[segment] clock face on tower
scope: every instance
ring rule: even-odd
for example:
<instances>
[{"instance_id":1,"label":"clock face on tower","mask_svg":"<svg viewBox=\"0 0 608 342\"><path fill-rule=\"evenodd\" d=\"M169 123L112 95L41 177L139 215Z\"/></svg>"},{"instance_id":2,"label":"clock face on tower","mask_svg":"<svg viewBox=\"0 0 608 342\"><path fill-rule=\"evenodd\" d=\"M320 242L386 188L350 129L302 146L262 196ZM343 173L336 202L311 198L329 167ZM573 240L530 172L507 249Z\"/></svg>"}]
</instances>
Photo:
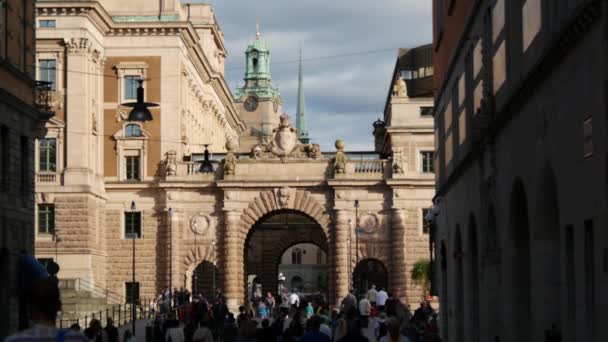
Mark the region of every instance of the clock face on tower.
<instances>
[{"instance_id":1,"label":"clock face on tower","mask_svg":"<svg viewBox=\"0 0 608 342\"><path fill-rule=\"evenodd\" d=\"M250 112L252 112L256 110L258 106L258 99L254 96L250 96L245 100L244 105L245 109Z\"/></svg>"}]
</instances>

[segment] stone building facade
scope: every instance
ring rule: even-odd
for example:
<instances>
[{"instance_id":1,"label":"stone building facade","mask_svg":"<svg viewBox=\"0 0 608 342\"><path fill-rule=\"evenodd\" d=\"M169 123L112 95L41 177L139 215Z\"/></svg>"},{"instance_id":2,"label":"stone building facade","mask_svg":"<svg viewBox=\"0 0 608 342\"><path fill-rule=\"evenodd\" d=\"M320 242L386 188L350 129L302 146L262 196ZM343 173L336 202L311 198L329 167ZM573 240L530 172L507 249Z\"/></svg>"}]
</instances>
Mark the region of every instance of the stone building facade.
<instances>
[{"instance_id":1,"label":"stone building facade","mask_svg":"<svg viewBox=\"0 0 608 342\"><path fill-rule=\"evenodd\" d=\"M34 18L34 1L23 1L15 2L0 1L0 270L3 276L0 286L0 339L16 331L18 327L27 327L27 308L19 301L18 272L18 257L22 254L34 255L34 231L28 228L34 226L34 144L36 137L43 136L44 124L52 115L45 100L46 91L43 86L37 87L34 63L35 37Z\"/></svg>"},{"instance_id":2,"label":"stone building facade","mask_svg":"<svg viewBox=\"0 0 608 342\"><path fill-rule=\"evenodd\" d=\"M552 1L528 0L524 2L500 0L496 1L434 1L435 26L434 57L437 92L435 98L435 121L437 148L436 171L437 194L433 206L434 278L441 305L441 334L450 341L552 341L561 340L600 341L606 339L607 327L599 322L608 306L607 285L607 188L606 111L607 5L605 1Z\"/></svg>"},{"instance_id":3,"label":"stone building facade","mask_svg":"<svg viewBox=\"0 0 608 342\"><path fill-rule=\"evenodd\" d=\"M46 60L56 60L56 120L48 125L47 140L40 141L36 156L56 161L54 169L41 162L37 167L37 255L41 258L56 258L61 266L60 278L82 278L98 287L126 296L133 285L142 297L151 297L168 287L221 287L233 309L245 301L247 280L254 268L267 289L276 289L277 253L299 243L313 243L324 250L329 265L328 294L331 303L336 305L349 289L356 260L378 260L388 272L388 289L405 302L420 301L423 290L409 279L408 267L415 259L428 257L428 236L424 234L422 209L430 206L434 190L433 175L423 172L416 157L408 155L418 144L398 137L407 135L408 123L390 126L375 136L391 145L372 160L350 160L343 141L336 141L336 151L321 151L319 145L300 142L288 115L280 115L282 102L278 89L270 85L270 69L260 57L270 53L259 34L246 50L247 84L233 99L223 76L224 43L222 33L208 4L180 4L176 1L103 1L38 1L37 20L55 21L55 25L39 31L38 65L54 65ZM134 79L144 77L146 101L161 104L152 110L153 120L142 124L125 121L129 111L120 104L130 100ZM425 136L425 148L432 149L432 123L413 109L406 121L417 126L416 140ZM280 229L292 229L272 245L257 242L258 231L263 237L266 223L287 217ZM40 224L41 212L54 214L53 228L60 240L55 244ZM273 256L271 262L255 263L256 247ZM389 101L408 102L406 93L389 95ZM394 110L391 118L397 120L406 113ZM205 160L205 148L214 153L213 159ZM392 149L407 146L396 158ZM134 255L136 284L131 284ZM357 240L354 229L357 224L362 228ZM130 233L137 233L134 251ZM357 211L353 208L356 199L361 204ZM304 218L305 226L293 227ZM399 125L399 132L390 131Z\"/></svg>"}]
</instances>

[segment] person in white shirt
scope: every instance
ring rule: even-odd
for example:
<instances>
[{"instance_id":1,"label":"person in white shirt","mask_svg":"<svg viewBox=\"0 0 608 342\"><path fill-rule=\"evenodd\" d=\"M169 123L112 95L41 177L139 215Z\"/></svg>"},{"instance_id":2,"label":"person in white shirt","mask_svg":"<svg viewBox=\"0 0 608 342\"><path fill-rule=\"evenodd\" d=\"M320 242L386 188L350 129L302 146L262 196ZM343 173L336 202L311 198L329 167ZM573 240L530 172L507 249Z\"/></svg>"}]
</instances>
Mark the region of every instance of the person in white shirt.
<instances>
[{"instance_id":1,"label":"person in white shirt","mask_svg":"<svg viewBox=\"0 0 608 342\"><path fill-rule=\"evenodd\" d=\"M376 305L376 298L377 294L376 287L375 285L372 285L370 289L367 291L366 298L370 301L371 305L375 307Z\"/></svg>"},{"instance_id":2,"label":"person in white shirt","mask_svg":"<svg viewBox=\"0 0 608 342\"><path fill-rule=\"evenodd\" d=\"M371 305L370 301L366 298L362 298L359 302L359 311L361 320L361 324L363 328L367 328L369 323L368 319L370 315L371 311Z\"/></svg>"},{"instance_id":3,"label":"person in white shirt","mask_svg":"<svg viewBox=\"0 0 608 342\"><path fill-rule=\"evenodd\" d=\"M293 316L297 310L297 309L299 306L300 300L298 295L296 292L292 292L289 297L290 308L291 310L291 315Z\"/></svg>"},{"instance_id":4,"label":"person in white shirt","mask_svg":"<svg viewBox=\"0 0 608 342\"><path fill-rule=\"evenodd\" d=\"M376 298L376 302L379 311L384 311L387 299L388 299L388 295L386 291L385 290L381 288L377 293Z\"/></svg>"},{"instance_id":5,"label":"person in white shirt","mask_svg":"<svg viewBox=\"0 0 608 342\"><path fill-rule=\"evenodd\" d=\"M410 342L409 338L405 336L400 334L400 327L399 320L395 317L390 317L387 323L388 334L380 338L378 342Z\"/></svg>"}]
</instances>

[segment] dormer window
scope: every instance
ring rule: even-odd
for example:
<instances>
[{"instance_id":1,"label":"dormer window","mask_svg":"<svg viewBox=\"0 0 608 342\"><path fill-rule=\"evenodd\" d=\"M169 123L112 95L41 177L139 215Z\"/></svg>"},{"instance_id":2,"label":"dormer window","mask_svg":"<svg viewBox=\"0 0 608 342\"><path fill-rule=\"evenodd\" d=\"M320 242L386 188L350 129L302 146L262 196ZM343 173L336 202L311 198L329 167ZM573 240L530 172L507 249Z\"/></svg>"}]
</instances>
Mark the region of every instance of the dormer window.
<instances>
[{"instance_id":1,"label":"dormer window","mask_svg":"<svg viewBox=\"0 0 608 342\"><path fill-rule=\"evenodd\" d=\"M141 137L142 135L141 127L139 125L135 124L127 124L124 131L125 133L125 137Z\"/></svg>"}]
</instances>

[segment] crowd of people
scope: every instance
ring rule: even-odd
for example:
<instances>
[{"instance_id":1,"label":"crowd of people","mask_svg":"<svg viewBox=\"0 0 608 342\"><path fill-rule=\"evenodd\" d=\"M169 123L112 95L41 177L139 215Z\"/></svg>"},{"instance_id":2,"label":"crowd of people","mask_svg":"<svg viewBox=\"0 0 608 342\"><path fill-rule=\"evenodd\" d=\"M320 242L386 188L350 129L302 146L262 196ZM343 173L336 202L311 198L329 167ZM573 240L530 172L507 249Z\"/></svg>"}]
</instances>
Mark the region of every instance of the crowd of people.
<instances>
[{"instance_id":1,"label":"crowd of people","mask_svg":"<svg viewBox=\"0 0 608 342\"><path fill-rule=\"evenodd\" d=\"M432 342L440 341L437 324L437 314L428 302L422 302L412 315L408 305L404 304L390 293L372 286L359 300L351 291L343 298L339 309L331 310L325 301L314 301L299 297L297 292L288 293L284 292L277 301L270 293L239 308L238 314L232 313L228 308L224 297L219 290L212 298L207 298L200 294L188 302L186 295L183 301L175 300L177 310L166 310L162 308L168 297L163 294L159 297L159 310L154 323L154 341L164 342L265 341L291 342L328 341ZM180 297L181 289L173 297Z\"/></svg>"},{"instance_id":2,"label":"crowd of people","mask_svg":"<svg viewBox=\"0 0 608 342\"><path fill-rule=\"evenodd\" d=\"M296 292L291 293L283 292L277 301L270 292L264 297L239 308L237 316L229 310L224 296L219 290L208 298L200 294L194 297L186 290L163 291L157 299L153 314L155 318L152 325L147 327L145 336L136 336L141 340L160 342L212 342L217 341L234 342L296 342L327 341L342 342L372 341L387 342L440 342L437 325L437 314L428 302L423 302L412 314L408 307L390 293L372 286L359 300L351 291L342 299L340 307L330 311L329 305L323 300L313 300L305 295L302 299ZM125 329L120 337L118 328L114 326L112 319L108 317L105 329L99 320L92 318L84 332L76 323L69 329L59 329L55 327L57 312L62 309L57 279L49 276L44 269L34 258L24 258L22 267L28 269L29 278L21 281L23 294L28 306L33 326L7 338L5 342L46 341L56 341L135 342L135 337L132 331Z\"/></svg>"}]
</instances>

